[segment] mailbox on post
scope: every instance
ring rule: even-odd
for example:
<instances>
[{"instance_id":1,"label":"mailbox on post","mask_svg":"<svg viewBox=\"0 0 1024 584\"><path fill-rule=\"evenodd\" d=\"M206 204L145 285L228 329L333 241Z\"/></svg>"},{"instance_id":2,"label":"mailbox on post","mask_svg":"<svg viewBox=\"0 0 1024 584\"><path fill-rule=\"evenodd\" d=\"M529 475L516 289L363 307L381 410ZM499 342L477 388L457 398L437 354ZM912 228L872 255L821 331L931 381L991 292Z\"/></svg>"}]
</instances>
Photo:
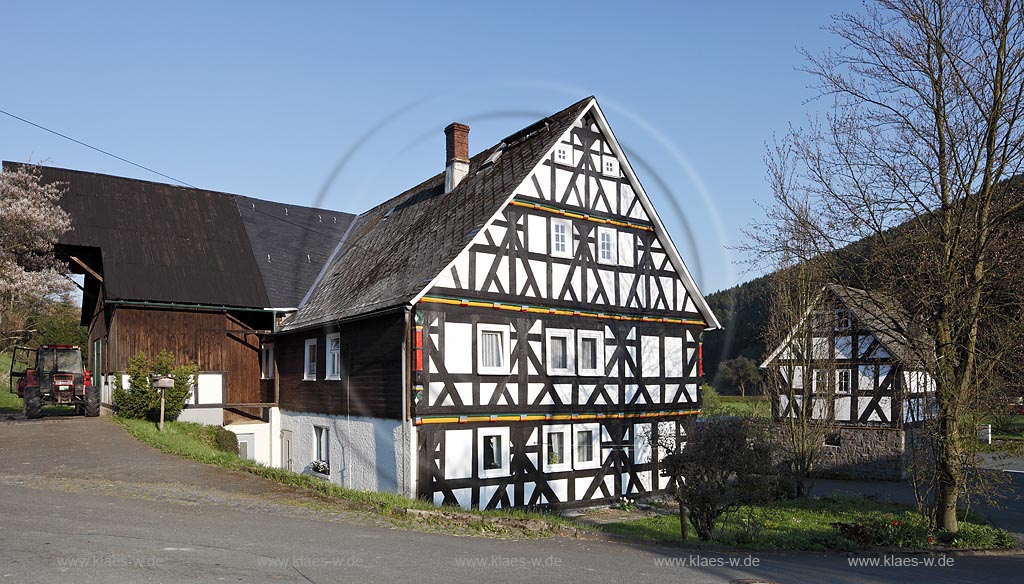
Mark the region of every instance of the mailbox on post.
<instances>
[{"instance_id":1,"label":"mailbox on post","mask_svg":"<svg viewBox=\"0 0 1024 584\"><path fill-rule=\"evenodd\" d=\"M153 383L153 387L159 391L160 395L160 408L159 431L162 432L164 428L165 406L165 391L174 387L174 378L163 376L156 379Z\"/></svg>"}]
</instances>

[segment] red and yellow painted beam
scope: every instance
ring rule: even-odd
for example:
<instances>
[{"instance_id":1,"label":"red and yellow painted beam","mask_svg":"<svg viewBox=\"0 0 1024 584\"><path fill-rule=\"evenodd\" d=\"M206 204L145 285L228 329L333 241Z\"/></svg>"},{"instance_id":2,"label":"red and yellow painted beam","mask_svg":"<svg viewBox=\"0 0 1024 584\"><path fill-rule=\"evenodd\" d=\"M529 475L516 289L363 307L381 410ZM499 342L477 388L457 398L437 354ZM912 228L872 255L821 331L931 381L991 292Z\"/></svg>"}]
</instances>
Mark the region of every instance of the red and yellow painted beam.
<instances>
[{"instance_id":1,"label":"red and yellow painted beam","mask_svg":"<svg viewBox=\"0 0 1024 584\"><path fill-rule=\"evenodd\" d=\"M582 413L560 414L487 414L452 416L439 415L433 416L415 416L414 425L439 424L460 424L485 422L508 423L539 421L581 421L623 419L640 419L674 417L700 414L699 408L692 410L685 410L638 412Z\"/></svg>"},{"instance_id":2,"label":"red and yellow painted beam","mask_svg":"<svg viewBox=\"0 0 1024 584\"><path fill-rule=\"evenodd\" d=\"M433 303L466 307L485 308L515 312L593 318L601 320L631 321L653 323L660 323L700 326L708 325L704 320L684 319L667 317L639 316L564 309L532 305L517 304L453 298L438 296L423 296L420 301L424 303Z\"/></svg>"},{"instance_id":3,"label":"red and yellow painted beam","mask_svg":"<svg viewBox=\"0 0 1024 584\"><path fill-rule=\"evenodd\" d=\"M652 232L654 231L653 226L649 225L596 216L585 213L575 212L562 209L541 203L518 199L512 199L511 205L550 213L568 218L578 219L601 224Z\"/></svg>"}]
</instances>

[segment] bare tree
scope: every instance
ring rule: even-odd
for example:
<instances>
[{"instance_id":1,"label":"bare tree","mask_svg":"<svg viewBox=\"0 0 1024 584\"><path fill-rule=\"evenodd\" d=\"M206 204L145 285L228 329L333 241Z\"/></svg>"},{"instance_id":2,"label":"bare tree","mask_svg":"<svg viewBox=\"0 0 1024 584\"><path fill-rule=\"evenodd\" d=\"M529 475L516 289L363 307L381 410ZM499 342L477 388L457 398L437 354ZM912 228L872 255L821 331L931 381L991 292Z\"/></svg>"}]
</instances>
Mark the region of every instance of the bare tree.
<instances>
[{"instance_id":1,"label":"bare tree","mask_svg":"<svg viewBox=\"0 0 1024 584\"><path fill-rule=\"evenodd\" d=\"M54 183L43 184L38 169L29 164L6 168L0 180L0 256L0 351L5 350L26 336L25 326L34 310L51 298L68 290L67 266L54 258L53 249L60 236L70 228L70 217L57 204L63 193L63 186Z\"/></svg>"},{"instance_id":2,"label":"bare tree","mask_svg":"<svg viewBox=\"0 0 1024 584\"><path fill-rule=\"evenodd\" d=\"M821 455L826 437L835 418L835 345L834 327L830 317L835 313L822 307L824 282L815 262L784 262L770 279L771 293L765 335L766 347L779 349L764 365L765 390L772 404L774 425L781 443L780 456L795 484L797 497L807 496L813 484L812 476Z\"/></svg>"},{"instance_id":3,"label":"bare tree","mask_svg":"<svg viewBox=\"0 0 1024 584\"><path fill-rule=\"evenodd\" d=\"M866 4L863 14L838 14L829 28L841 48L818 55L807 54L807 69L819 82L822 96L832 99L832 109L823 121L811 120L805 129L793 129L770 154L770 171L793 178L775 188L774 201L761 228L752 230L759 252L801 260L815 259L830 279L896 300L932 341L917 359L927 365L935 382L936 412L932 421L935 487L932 511L941 529L958 531L956 511L975 466L975 413L986 405L981 390L1016 343L997 333L1001 323L1023 318L1020 286L998 286L1019 264L1021 241L1012 228L1024 201L1017 175L1024 160L1021 119L1024 88L1024 0L879 0ZM797 237L773 239L772 225L792 225Z\"/></svg>"}]
</instances>

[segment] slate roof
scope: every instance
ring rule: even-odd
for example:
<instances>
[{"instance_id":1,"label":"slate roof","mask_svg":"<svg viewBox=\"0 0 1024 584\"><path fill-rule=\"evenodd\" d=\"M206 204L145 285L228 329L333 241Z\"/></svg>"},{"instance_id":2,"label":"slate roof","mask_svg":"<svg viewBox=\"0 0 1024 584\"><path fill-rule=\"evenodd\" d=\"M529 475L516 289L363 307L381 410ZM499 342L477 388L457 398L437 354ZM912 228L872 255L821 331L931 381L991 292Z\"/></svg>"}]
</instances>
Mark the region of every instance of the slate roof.
<instances>
[{"instance_id":1,"label":"slate roof","mask_svg":"<svg viewBox=\"0 0 1024 584\"><path fill-rule=\"evenodd\" d=\"M253 255L259 268L270 306L277 308L297 308L355 217L353 214L273 202L236 195L234 199L249 240Z\"/></svg>"},{"instance_id":2,"label":"slate roof","mask_svg":"<svg viewBox=\"0 0 1024 584\"><path fill-rule=\"evenodd\" d=\"M72 217L72 229L61 237L58 246L63 249L98 249L102 262L105 299L208 305L243 308L295 308L351 220L352 215L278 204L224 193L82 171L39 166L43 182L65 182L67 190L59 203ZM339 224L322 225L314 222L317 213L338 217ZM256 261L271 252L273 263ZM5 171L21 164L4 161ZM284 208L288 208L289 216L282 218Z\"/></svg>"},{"instance_id":3,"label":"slate roof","mask_svg":"<svg viewBox=\"0 0 1024 584\"><path fill-rule=\"evenodd\" d=\"M869 293L861 289L829 283L822 288L822 292L812 305L817 307L829 291L850 311L858 327L871 332L897 361L910 366L921 366L926 362L934 359L934 345L930 338L912 324L913 320L897 303L876 293ZM786 340L778 345L758 366L762 368L768 367L782 352L793 336L804 324L813 311L808 310L804 317L787 336Z\"/></svg>"},{"instance_id":4,"label":"slate roof","mask_svg":"<svg viewBox=\"0 0 1024 584\"><path fill-rule=\"evenodd\" d=\"M551 116L524 128L471 158L469 173L450 194L444 195L444 172L440 173L359 216L338 254L331 262L307 303L283 325L282 330L295 330L400 306L411 301L468 245L477 232L500 208L513 191L591 103L594 97L588 97ZM500 156L488 162L500 150Z\"/></svg>"},{"instance_id":5,"label":"slate roof","mask_svg":"<svg viewBox=\"0 0 1024 584\"><path fill-rule=\"evenodd\" d=\"M871 294L861 289L834 284L830 284L825 287L838 297L843 304L851 311L855 320L862 327L869 330L896 359L905 364L913 365L934 358L934 346L929 337L912 324L912 318L891 299L881 297L877 294Z\"/></svg>"}]
</instances>

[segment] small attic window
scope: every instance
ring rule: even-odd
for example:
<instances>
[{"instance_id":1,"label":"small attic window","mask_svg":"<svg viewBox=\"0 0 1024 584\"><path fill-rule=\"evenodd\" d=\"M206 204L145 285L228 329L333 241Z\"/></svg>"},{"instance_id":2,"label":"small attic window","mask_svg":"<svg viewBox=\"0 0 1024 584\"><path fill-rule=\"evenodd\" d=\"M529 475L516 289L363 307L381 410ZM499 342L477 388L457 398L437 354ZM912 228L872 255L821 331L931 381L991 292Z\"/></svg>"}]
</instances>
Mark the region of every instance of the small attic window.
<instances>
[{"instance_id":1,"label":"small attic window","mask_svg":"<svg viewBox=\"0 0 1024 584\"><path fill-rule=\"evenodd\" d=\"M387 211L383 217L383 219L386 219L390 217L395 211L397 207L392 207Z\"/></svg>"},{"instance_id":2,"label":"small attic window","mask_svg":"<svg viewBox=\"0 0 1024 584\"><path fill-rule=\"evenodd\" d=\"M835 331L848 331L852 326L852 319L849 310L842 308L835 310Z\"/></svg>"},{"instance_id":3,"label":"small attic window","mask_svg":"<svg viewBox=\"0 0 1024 584\"><path fill-rule=\"evenodd\" d=\"M602 173L607 176L617 177L619 174L619 161L615 156L603 155Z\"/></svg>"},{"instance_id":4,"label":"small attic window","mask_svg":"<svg viewBox=\"0 0 1024 584\"><path fill-rule=\"evenodd\" d=\"M555 148L554 161L559 164L570 165L572 164L572 159L569 146L565 145L559 145Z\"/></svg>"}]
</instances>

